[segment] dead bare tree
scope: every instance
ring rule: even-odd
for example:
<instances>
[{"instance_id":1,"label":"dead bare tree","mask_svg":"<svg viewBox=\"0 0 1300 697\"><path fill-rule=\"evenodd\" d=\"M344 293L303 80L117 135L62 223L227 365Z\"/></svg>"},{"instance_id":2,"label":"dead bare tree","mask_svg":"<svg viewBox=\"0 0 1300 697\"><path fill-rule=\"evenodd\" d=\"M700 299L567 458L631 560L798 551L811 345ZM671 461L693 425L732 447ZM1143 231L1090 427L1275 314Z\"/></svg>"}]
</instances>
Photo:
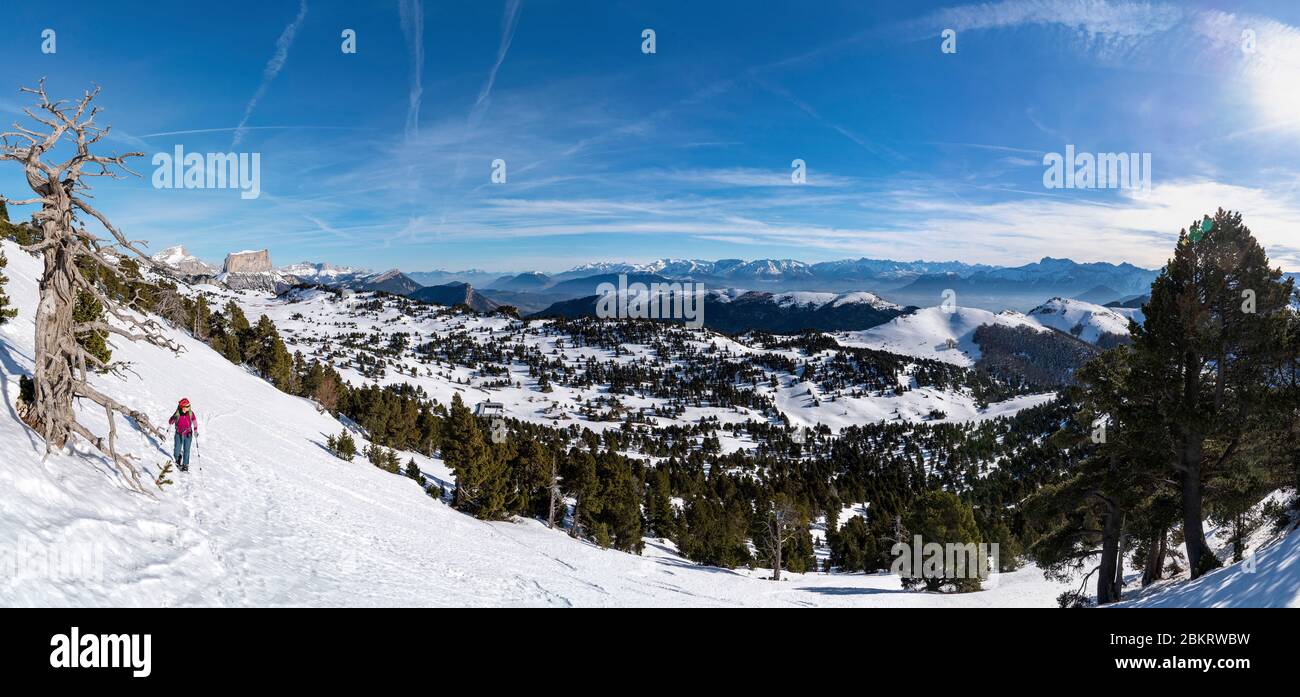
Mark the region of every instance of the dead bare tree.
<instances>
[{"instance_id":1,"label":"dead bare tree","mask_svg":"<svg viewBox=\"0 0 1300 697\"><path fill-rule=\"evenodd\" d=\"M123 173L137 175L124 165L126 158L143 156L138 151L121 155L99 155L90 151L111 129L94 125L99 108L90 106L100 90L85 91L79 100L49 100L43 78L36 88L23 87L21 91L35 96L35 106L23 111L34 123L30 129L15 122L11 130L0 134L0 160L22 164L28 184L36 197L8 202L17 205L41 205L32 218L43 232L43 240L22 249L43 256L44 266L35 326L35 396L28 412L30 424L44 437L48 450L63 448L75 432L111 458L142 492L139 470L131 462L136 458L116 452L116 415L126 416L148 434L162 440L165 434L143 414L118 402L89 384L87 368L121 375L129 366L119 362L105 363L82 348L76 337L95 331L133 341L141 341L179 352L181 347L167 338L160 324L137 308L135 299L117 301L80 271L79 262L93 264L105 272L127 280L119 266L122 259L137 258L160 275L168 273L139 249L142 242L128 240L105 216L88 203L90 186L82 180L91 177L123 178ZM78 422L73 411L75 400L86 400L104 409L108 422L107 441ZM89 294L102 304L105 318L92 323L75 323L72 310L80 293ZM99 238L87 231L83 222L87 217L96 220L107 231L109 238ZM61 162L53 152L64 144L72 148Z\"/></svg>"},{"instance_id":2,"label":"dead bare tree","mask_svg":"<svg viewBox=\"0 0 1300 697\"><path fill-rule=\"evenodd\" d=\"M780 575L783 564L784 546L798 535L802 521L799 511L792 501L785 494L777 494L770 505L764 529L764 547L773 566L773 580L780 581Z\"/></svg>"}]
</instances>

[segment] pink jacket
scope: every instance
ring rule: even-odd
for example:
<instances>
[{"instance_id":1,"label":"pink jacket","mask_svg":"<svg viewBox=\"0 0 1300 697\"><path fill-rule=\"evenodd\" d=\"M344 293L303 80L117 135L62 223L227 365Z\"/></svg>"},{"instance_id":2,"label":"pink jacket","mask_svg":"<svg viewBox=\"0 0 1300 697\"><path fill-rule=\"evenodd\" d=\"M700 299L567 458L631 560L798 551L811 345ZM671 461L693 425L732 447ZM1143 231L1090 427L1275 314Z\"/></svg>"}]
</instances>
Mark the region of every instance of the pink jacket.
<instances>
[{"instance_id":1,"label":"pink jacket","mask_svg":"<svg viewBox=\"0 0 1300 697\"><path fill-rule=\"evenodd\" d=\"M175 425L177 433L183 436L194 435L197 431L197 418L192 410L186 414L179 413L174 414L168 422Z\"/></svg>"}]
</instances>

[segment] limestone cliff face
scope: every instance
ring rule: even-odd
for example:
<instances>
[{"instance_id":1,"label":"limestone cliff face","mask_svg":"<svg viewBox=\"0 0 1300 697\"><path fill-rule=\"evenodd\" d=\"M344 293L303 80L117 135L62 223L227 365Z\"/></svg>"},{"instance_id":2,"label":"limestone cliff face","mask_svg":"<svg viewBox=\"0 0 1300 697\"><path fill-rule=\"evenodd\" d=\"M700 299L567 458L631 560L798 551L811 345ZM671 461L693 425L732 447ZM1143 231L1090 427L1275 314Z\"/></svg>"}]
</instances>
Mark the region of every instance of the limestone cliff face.
<instances>
[{"instance_id":1,"label":"limestone cliff face","mask_svg":"<svg viewBox=\"0 0 1300 697\"><path fill-rule=\"evenodd\" d=\"M275 271L272 266L269 251L263 250L230 253L225 259L223 272L217 279L233 290L241 290L264 291L279 294L299 281L292 276Z\"/></svg>"},{"instance_id":2,"label":"limestone cliff face","mask_svg":"<svg viewBox=\"0 0 1300 697\"><path fill-rule=\"evenodd\" d=\"M272 267L268 249L255 251L241 252L228 254L224 263L224 273L264 273L272 271Z\"/></svg>"}]
</instances>

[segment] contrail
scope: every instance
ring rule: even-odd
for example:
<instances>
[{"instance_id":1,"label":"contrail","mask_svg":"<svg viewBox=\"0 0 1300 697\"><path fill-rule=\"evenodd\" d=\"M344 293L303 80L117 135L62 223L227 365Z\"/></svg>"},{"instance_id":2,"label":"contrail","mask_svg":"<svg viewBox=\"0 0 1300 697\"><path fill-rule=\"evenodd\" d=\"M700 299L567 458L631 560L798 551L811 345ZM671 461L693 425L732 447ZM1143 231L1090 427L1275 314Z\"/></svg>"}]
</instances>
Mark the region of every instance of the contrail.
<instances>
[{"instance_id":1,"label":"contrail","mask_svg":"<svg viewBox=\"0 0 1300 697\"><path fill-rule=\"evenodd\" d=\"M518 15L522 4L522 0L507 0L506 10L503 18L502 35L496 60L481 90L471 111L468 124L471 128L477 125L488 105L492 89L498 72L509 50L517 24Z\"/></svg>"},{"instance_id":2,"label":"contrail","mask_svg":"<svg viewBox=\"0 0 1300 697\"><path fill-rule=\"evenodd\" d=\"M418 135L419 112L422 98L422 71L424 59L422 38L423 30L423 7L422 0L399 0L400 25L410 51L412 64L411 81L408 100L408 109L405 126L405 135L408 140Z\"/></svg>"},{"instance_id":3,"label":"contrail","mask_svg":"<svg viewBox=\"0 0 1300 697\"><path fill-rule=\"evenodd\" d=\"M229 127L180 130L143 134L139 138L161 137L166 136L200 134L237 131L268 130L370 130L363 127L337 126L245 126L241 128Z\"/></svg>"},{"instance_id":4,"label":"contrail","mask_svg":"<svg viewBox=\"0 0 1300 697\"><path fill-rule=\"evenodd\" d=\"M258 102L267 92L271 83L282 69L287 59L289 50L298 30L305 19L308 9L306 0L301 0L299 12L294 21L286 27L277 41L275 52L264 68L262 81L254 95L247 105L244 115L234 133L232 144L232 148L240 143L245 133L245 126Z\"/></svg>"}]
</instances>

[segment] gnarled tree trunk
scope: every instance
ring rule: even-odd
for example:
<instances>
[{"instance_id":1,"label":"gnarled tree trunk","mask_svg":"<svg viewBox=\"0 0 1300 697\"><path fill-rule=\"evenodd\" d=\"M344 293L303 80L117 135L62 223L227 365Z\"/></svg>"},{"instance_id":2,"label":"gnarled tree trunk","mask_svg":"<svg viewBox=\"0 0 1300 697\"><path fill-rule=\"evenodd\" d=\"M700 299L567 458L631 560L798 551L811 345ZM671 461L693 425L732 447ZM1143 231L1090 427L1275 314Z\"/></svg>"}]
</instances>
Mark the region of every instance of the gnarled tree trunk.
<instances>
[{"instance_id":1,"label":"gnarled tree trunk","mask_svg":"<svg viewBox=\"0 0 1300 697\"><path fill-rule=\"evenodd\" d=\"M57 245L44 250L44 272L40 284L40 299L36 313L35 348L35 400L30 416L33 426L53 449L65 446L72 432L71 418L77 378L74 374L72 357L64 345L68 337L73 335L73 311L76 295L72 278L68 271L72 261L65 245Z\"/></svg>"},{"instance_id":2,"label":"gnarled tree trunk","mask_svg":"<svg viewBox=\"0 0 1300 697\"><path fill-rule=\"evenodd\" d=\"M15 123L12 130L0 135L0 160L21 163L29 186L37 197L7 203L42 206L33 217L43 231L44 239L23 249L43 256L44 265L35 325L34 401L26 407L25 418L46 441L47 449L63 449L74 432L108 455L139 489L142 480L130 457L117 453L115 415L128 416L147 434L159 439L164 435L144 414L124 406L89 384L89 373L96 370L120 375L122 365L103 361L81 347L77 336L97 332L179 351L181 347L166 337L157 321L140 314L131 300L120 302L106 295L103 286L84 276L78 262L94 266L100 272L124 277L118 263L132 254L157 272L167 272L143 253L79 193L89 189L83 178L102 176L119 178L126 158L143 153L112 156L94 154L91 150L109 131L93 124L98 110L89 106L99 91L87 92L76 102L49 100L42 83L36 88L22 88L37 97L37 104L23 112L38 125L28 128ZM107 442L77 421L73 405L80 399L104 408L108 421ZM73 312L80 293L96 298L108 319L78 324ZM95 219L110 235L100 240L78 224L78 214ZM66 139L76 151L63 162L48 162L44 159Z\"/></svg>"}]
</instances>

